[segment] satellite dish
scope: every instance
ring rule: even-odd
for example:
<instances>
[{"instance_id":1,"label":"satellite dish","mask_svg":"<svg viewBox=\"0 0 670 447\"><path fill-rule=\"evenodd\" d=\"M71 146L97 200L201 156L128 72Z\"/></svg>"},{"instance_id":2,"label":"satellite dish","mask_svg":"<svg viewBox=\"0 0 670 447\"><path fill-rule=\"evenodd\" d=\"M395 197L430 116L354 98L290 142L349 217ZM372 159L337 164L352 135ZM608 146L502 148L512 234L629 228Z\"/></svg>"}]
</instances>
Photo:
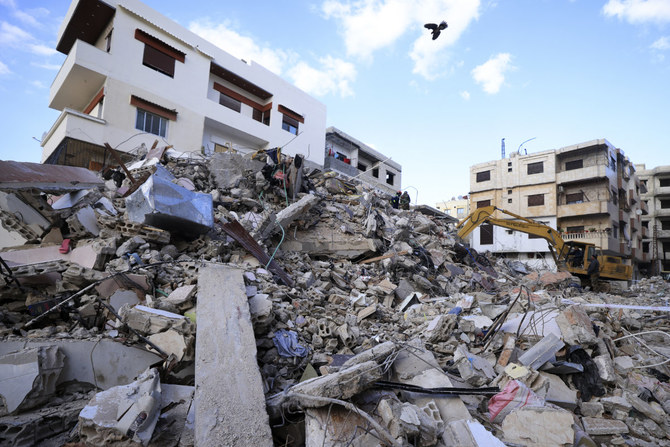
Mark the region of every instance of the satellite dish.
<instances>
[{"instance_id":1,"label":"satellite dish","mask_svg":"<svg viewBox=\"0 0 670 447\"><path fill-rule=\"evenodd\" d=\"M458 197L458 200L462 200L463 198L462 194L461 196L460 194Z\"/></svg>"}]
</instances>

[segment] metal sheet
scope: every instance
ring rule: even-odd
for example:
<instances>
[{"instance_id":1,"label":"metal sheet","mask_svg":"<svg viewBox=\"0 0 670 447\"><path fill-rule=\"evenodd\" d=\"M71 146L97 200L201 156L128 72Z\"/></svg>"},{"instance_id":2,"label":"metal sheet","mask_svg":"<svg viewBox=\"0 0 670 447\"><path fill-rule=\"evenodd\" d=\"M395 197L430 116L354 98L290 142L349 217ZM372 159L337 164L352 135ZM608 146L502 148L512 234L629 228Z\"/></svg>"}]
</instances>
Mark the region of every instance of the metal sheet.
<instances>
[{"instance_id":1,"label":"metal sheet","mask_svg":"<svg viewBox=\"0 0 670 447\"><path fill-rule=\"evenodd\" d=\"M266 265L270 261L270 257L256 241L238 221L233 221L222 225L223 230L246 249L264 265ZM287 285L291 287L293 286L293 281L289 275L279 266L277 262L273 259L269 265L269 270L276 275Z\"/></svg>"},{"instance_id":2,"label":"metal sheet","mask_svg":"<svg viewBox=\"0 0 670 447\"><path fill-rule=\"evenodd\" d=\"M84 168L69 166L54 165L0 160L0 190L21 190L36 189L46 192L67 192L93 188L105 185L103 181L96 173Z\"/></svg>"},{"instance_id":3,"label":"metal sheet","mask_svg":"<svg viewBox=\"0 0 670 447\"><path fill-rule=\"evenodd\" d=\"M135 222L153 226L170 231L175 231L187 234L193 234L206 233L213 225L213 202L210 194L192 192L172 182L173 177L162 165L157 165L155 173L148 178L136 191L126 198L126 208L129 220Z\"/></svg>"}]
</instances>

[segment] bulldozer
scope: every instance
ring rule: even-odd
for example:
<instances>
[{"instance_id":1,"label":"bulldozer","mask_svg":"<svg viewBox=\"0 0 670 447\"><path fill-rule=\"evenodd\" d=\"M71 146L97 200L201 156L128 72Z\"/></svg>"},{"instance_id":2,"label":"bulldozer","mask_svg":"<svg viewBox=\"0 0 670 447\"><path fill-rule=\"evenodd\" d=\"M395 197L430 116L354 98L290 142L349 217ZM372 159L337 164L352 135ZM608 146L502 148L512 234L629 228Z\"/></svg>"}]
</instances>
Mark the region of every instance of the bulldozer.
<instances>
[{"instance_id":1,"label":"bulldozer","mask_svg":"<svg viewBox=\"0 0 670 447\"><path fill-rule=\"evenodd\" d=\"M624 263L623 258L603 254L601 250L591 243L576 241L564 241L559 232L547 225L494 206L487 206L475 210L457 224L457 234L462 240L480 225L486 223L540 237L546 240L558 269L562 271L568 271L582 279L587 277L587 270L593 255L596 254L600 267L600 277L604 280L630 281L632 277L632 266ZM494 217L496 210L515 219L505 219Z\"/></svg>"}]
</instances>

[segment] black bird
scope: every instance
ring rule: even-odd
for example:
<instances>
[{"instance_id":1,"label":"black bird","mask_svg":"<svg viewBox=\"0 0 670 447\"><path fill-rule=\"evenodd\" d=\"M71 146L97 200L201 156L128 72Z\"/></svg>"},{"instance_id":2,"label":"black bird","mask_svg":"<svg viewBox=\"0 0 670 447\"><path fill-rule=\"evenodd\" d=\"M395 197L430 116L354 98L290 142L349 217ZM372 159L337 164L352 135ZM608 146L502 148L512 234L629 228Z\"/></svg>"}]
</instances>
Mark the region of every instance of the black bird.
<instances>
[{"instance_id":1,"label":"black bird","mask_svg":"<svg viewBox=\"0 0 670 447\"><path fill-rule=\"evenodd\" d=\"M446 29L448 26L446 22L447 21L443 21L438 25L437 25L433 23L429 23L424 25L425 28L432 30L432 40L434 40L438 38L442 30Z\"/></svg>"}]
</instances>

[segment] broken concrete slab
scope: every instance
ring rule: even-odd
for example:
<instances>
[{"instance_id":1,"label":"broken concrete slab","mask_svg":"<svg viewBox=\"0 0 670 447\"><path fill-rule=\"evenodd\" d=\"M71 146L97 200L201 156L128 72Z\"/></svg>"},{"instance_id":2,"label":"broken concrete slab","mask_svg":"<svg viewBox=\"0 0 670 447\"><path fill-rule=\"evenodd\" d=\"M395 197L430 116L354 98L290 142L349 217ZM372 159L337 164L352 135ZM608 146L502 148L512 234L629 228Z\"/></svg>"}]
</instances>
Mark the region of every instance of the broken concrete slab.
<instances>
[{"instance_id":1,"label":"broken concrete slab","mask_svg":"<svg viewBox=\"0 0 670 447\"><path fill-rule=\"evenodd\" d=\"M76 381L88 383L104 389L128 383L148 367L161 361L161 357L145 350L132 346L127 346L122 343L109 339L89 339L83 340L61 339L52 339L48 340L30 340L4 341L0 342L0 355L24 349L55 346L65 355L63 368L56 384L72 381Z\"/></svg>"},{"instance_id":2,"label":"broken concrete slab","mask_svg":"<svg viewBox=\"0 0 670 447\"><path fill-rule=\"evenodd\" d=\"M83 408L79 416L79 435L81 440L90 445L100 445L107 444L113 441L132 441L137 444L144 446L148 445L159 417L161 408L161 387L158 369L150 369L140 375L135 381L126 385L114 387L96 394L87 406Z\"/></svg>"},{"instance_id":3,"label":"broken concrete slab","mask_svg":"<svg viewBox=\"0 0 670 447\"><path fill-rule=\"evenodd\" d=\"M44 403L54 394L59 377L64 366L64 360L65 354L55 346L43 346L25 349L0 356L0 415L11 414L18 410L27 410Z\"/></svg>"},{"instance_id":4,"label":"broken concrete slab","mask_svg":"<svg viewBox=\"0 0 670 447\"><path fill-rule=\"evenodd\" d=\"M577 305L573 305L560 312L556 319L556 323L560 328L563 340L568 344L573 345L590 345L595 343L596 335L593 329L593 325L583 306Z\"/></svg>"},{"instance_id":5,"label":"broken concrete slab","mask_svg":"<svg viewBox=\"0 0 670 447\"><path fill-rule=\"evenodd\" d=\"M458 420L450 422L446 427L442 439L447 446L472 447L504 447L505 444L488 431L482 424L477 421L469 420Z\"/></svg>"},{"instance_id":6,"label":"broken concrete slab","mask_svg":"<svg viewBox=\"0 0 670 447\"><path fill-rule=\"evenodd\" d=\"M339 229L326 227L317 225L317 227L306 231L302 231L290 232L283 243L281 249L285 251L290 251L303 252L313 256L331 256L338 258L353 259L364 255L368 255L375 252L377 248L375 241L358 235L352 235L341 232Z\"/></svg>"},{"instance_id":7,"label":"broken concrete slab","mask_svg":"<svg viewBox=\"0 0 670 447\"><path fill-rule=\"evenodd\" d=\"M241 270L221 265L208 265L200 270L198 281L198 316L196 354L195 430L196 446L238 445L273 446L272 436L265 406L261 377L256 358L256 344ZM235 343L226 343L232 339Z\"/></svg>"},{"instance_id":8,"label":"broken concrete slab","mask_svg":"<svg viewBox=\"0 0 670 447\"><path fill-rule=\"evenodd\" d=\"M0 170L3 174L0 184L0 190L7 191L29 190L34 189L45 192L68 192L94 188L103 186L104 182L96 173L84 168L68 166L0 160Z\"/></svg>"},{"instance_id":9,"label":"broken concrete slab","mask_svg":"<svg viewBox=\"0 0 670 447\"><path fill-rule=\"evenodd\" d=\"M541 445L547 447L565 447L573 445L574 436L573 423L573 414L567 411L546 407L536 407L526 406L515 410L505 417L502 423L502 427L505 442L523 445Z\"/></svg>"},{"instance_id":10,"label":"broken concrete slab","mask_svg":"<svg viewBox=\"0 0 670 447\"><path fill-rule=\"evenodd\" d=\"M282 229L286 230L291 223L299 217L308 211L321 201L320 197L310 194L305 195L298 201L285 208L275 215L271 215L261 224L258 236L262 240L266 239Z\"/></svg>"},{"instance_id":11,"label":"broken concrete slab","mask_svg":"<svg viewBox=\"0 0 670 447\"><path fill-rule=\"evenodd\" d=\"M609 435L624 434L629 432L628 426L624 422L617 420L600 418L586 417L582 417L581 419L585 432L591 435L597 436L598 435Z\"/></svg>"},{"instance_id":12,"label":"broken concrete slab","mask_svg":"<svg viewBox=\"0 0 670 447\"><path fill-rule=\"evenodd\" d=\"M548 361L554 358L556 352L564 347L564 342L558 337L552 333L550 333L519 357L519 362L524 365L534 369L538 369Z\"/></svg>"}]
</instances>

